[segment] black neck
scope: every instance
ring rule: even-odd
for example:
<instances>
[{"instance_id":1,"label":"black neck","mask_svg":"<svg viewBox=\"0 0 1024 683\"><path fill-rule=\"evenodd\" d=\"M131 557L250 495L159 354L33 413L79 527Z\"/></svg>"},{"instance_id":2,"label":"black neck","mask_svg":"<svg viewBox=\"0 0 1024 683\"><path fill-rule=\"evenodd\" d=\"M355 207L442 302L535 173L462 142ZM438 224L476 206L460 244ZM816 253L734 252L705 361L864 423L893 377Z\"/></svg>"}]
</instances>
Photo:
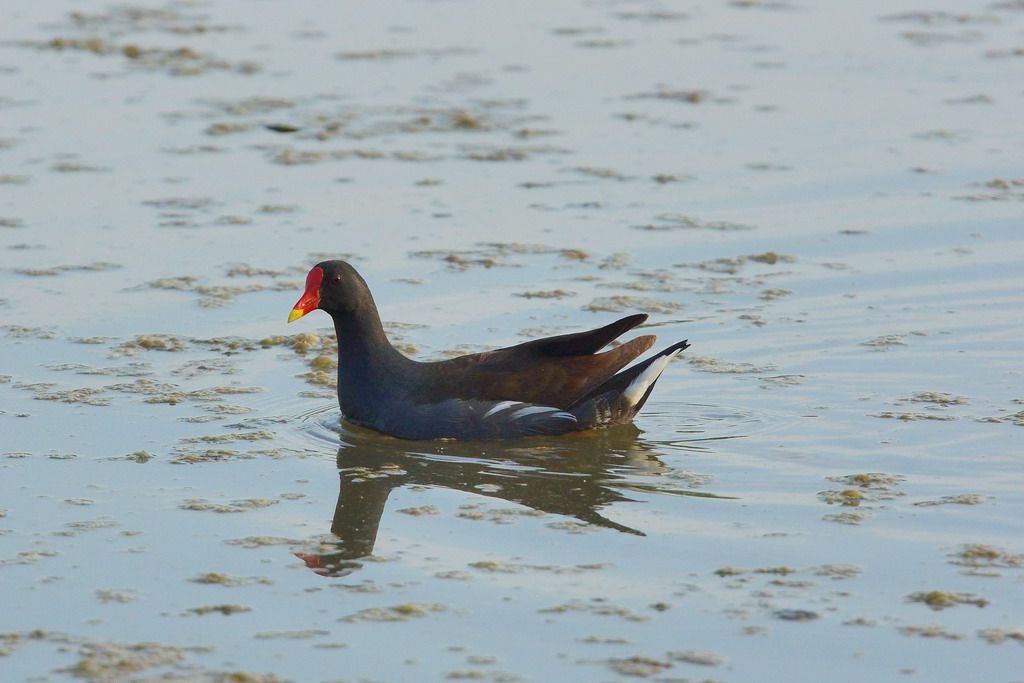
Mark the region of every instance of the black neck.
<instances>
[{"instance_id":1,"label":"black neck","mask_svg":"<svg viewBox=\"0 0 1024 683\"><path fill-rule=\"evenodd\" d=\"M385 334L377 309L370 301L353 311L346 311L333 316L339 348L339 401L344 414L359 421L361 415L382 399L385 388L394 385L394 374L402 366L411 362L391 345Z\"/></svg>"}]
</instances>

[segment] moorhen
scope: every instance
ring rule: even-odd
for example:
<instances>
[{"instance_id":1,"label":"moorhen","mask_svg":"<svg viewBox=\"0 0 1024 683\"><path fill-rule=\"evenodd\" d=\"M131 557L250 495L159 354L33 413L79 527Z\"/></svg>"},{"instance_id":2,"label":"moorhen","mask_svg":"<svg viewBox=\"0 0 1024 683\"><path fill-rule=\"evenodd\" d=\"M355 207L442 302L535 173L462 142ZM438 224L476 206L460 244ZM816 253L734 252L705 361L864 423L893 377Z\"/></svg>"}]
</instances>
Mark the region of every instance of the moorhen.
<instances>
[{"instance_id":1,"label":"moorhen","mask_svg":"<svg viewBox=\"0 0 1024 683\"><path fill-rule=\"evenodd\" d=\"M388 342L369 287L352 266L342 260L321 261L308 272L304 292L289 315L289 323L318 308L332 316L339 344L338 393L340 409L347 420L395 437L418 440L444 438L465 439L507 438L534 435L557 435L630 422L647 399L657 379L674 356L689 346L685 339L626 369L621 369L651 347L656 336L640 336L603 353L597 351L647 319L647 314L633 314L595 330L537 339L510 347L433 362L418 362L404 356Z\"/></svg>"}]
</instances>

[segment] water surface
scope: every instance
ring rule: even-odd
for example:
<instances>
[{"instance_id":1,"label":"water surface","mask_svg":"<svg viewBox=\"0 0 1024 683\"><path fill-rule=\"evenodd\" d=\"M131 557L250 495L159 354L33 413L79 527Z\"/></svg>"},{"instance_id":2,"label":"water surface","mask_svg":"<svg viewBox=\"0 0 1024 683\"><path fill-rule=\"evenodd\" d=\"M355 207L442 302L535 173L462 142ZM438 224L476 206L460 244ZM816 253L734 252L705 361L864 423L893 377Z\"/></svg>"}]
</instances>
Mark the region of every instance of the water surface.
<instances>
[{"instance_id":1,"label":"water surface","mask_svg":"<svg viewBox=\"0 0 1024 683\"><path fill-rule=\"evenodd\" d=\"M1024 631L1021 322L1024 288L1021 3L862 3L418 2L341 6L330 1L132 5L46 0L8 10L0 36L0 533L0 649L5 680L567 680L1013 680L1019 676ZM667 369L635 426L563 439L481 444L402 442L342 424L333 395L334 339L323 313L284 326L309 266L326 257L350 259L371 284L391 337L415 358L437 358L600 325L640 310L663 345L688 337L693 347Z\"/></svg>"}]
</instances>

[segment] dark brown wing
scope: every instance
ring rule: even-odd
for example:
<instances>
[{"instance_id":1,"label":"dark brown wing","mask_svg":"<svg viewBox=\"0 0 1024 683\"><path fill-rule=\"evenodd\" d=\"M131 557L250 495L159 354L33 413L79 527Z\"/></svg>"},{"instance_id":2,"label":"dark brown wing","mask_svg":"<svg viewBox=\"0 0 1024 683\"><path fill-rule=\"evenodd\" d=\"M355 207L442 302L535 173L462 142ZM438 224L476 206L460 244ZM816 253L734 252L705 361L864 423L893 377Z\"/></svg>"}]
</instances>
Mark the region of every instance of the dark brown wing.
<instances>
[{"instance_id":1,"label":"dark brown wing","mask_svg":"<svg viewBox=\"0 0 1024 683\"><path fill-rule=\"evenodd\" d=\"M541 339L498 350L464 356L431 365L429 381L422 398L427 401L436 401L451 397L516 401L546 405L564 409L605 381L651 347L656 339L653 335L640 336L604 353L595 353L624 332L644 321L648 316L640 314L627 317L596 330Z\"/></svg>"},{"instance_id":2,"label":"dark brown wing","mask_svg":"<svg viewBox=\"0 0 1024 683\"><path fill-rule=\"evenodd\" d=\"M555 336L530 341L515 346L486 353L481 355L490 358L499 358L507 354L518 354L527 353L551 356L580 356L594 354L627 331L646 321L648 314L635 314L621 319L610 324L594 330Z\"/></svg>"}]
</instances>

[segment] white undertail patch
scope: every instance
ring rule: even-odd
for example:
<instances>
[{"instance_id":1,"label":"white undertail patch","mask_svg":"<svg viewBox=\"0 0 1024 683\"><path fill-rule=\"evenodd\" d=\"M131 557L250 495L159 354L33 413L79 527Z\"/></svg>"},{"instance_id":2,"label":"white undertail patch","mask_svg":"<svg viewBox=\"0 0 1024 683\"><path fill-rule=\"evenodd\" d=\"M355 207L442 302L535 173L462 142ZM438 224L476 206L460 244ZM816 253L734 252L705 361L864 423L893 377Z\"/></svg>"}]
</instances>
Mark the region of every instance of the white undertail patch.
<instances>
[{"instance_id":1,"label":"white undertail patch","mask_svg":"<svg viewBox=\"0 0 1024 683\"><path fill-rule=\"evenodd\" d=\"M655 360L629 384L622 394L631 406L635 406L639 402L650 387L660 376L668 364L683 349L681 349Z\"/></svg>"}]
</instances>

